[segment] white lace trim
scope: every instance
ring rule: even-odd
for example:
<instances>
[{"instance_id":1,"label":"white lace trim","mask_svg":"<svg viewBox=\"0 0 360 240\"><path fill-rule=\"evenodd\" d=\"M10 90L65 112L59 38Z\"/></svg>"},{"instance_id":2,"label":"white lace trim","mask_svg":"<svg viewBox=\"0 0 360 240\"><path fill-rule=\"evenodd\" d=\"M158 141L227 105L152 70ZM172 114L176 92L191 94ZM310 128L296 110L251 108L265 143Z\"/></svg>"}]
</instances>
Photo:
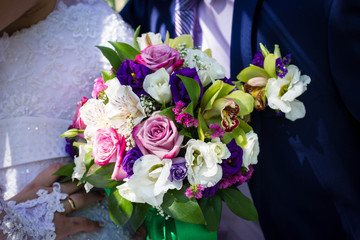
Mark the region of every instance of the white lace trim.
<instances>
[{"instance_id":1,"label":"white lace trim","mask_svg":"<svg viewBox=\"0 0 360 240\"><path fill-rule=\"evenodd\" d=\"M55 227L53 221L55 211L56 212L64 212L65 210L63 204L59 201L66 198L68 195L64 193L61 193L61 188L59 183L54 183L52 192L48 194L48 191L41 189L37 192L38 198L17 204L13 201L6 202L0 197L0 215L4 210L5 216L0 222L0 229L3 233L8 235L7 240L29 239L40 239L52 240L56 238Z\"/></svg>"}]
</instances>

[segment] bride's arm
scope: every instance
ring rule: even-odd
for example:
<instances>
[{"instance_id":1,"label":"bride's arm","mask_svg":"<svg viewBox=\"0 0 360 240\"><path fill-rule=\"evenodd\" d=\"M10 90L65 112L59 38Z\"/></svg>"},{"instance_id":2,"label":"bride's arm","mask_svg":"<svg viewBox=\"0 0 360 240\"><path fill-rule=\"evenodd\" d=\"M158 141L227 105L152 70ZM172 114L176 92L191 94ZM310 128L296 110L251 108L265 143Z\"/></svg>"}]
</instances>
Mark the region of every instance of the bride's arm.
<instances>
[{"instance_id":1,"label":"bride's arm","mask_svg":"<svg viewBox=\"0 0 360 240\"><path fill-rule=\"evenodd\" d=\"M10 0L6 1L0 1L0 14L1 18L0 25L0 38L5 31L10 34L18 30L31 26L39 21L44 19L51 13L55 6L57 0Z\"/></svg>"},{"instance_id":2,"label":"bride's arm","mask_svg":"<svg viewBox=\"0 0 360 240\"><path fill-rule=\"evenodd\" d=\"M76 182L69 181L61 184L57 183L53 184L60 176L52 176L52 174L65 164L54 164L42 172L18 194L8 201L5 201L2 197L0 185L0 239L54 239L56 235L56 240L77 232L91 232L101 230L102 224L83 217L68 217L66 215L75 210L104 199L104 195L98 192L93 192L85 193L82 189L82 185L78 186Z\"/></svg>"}]
</instances>

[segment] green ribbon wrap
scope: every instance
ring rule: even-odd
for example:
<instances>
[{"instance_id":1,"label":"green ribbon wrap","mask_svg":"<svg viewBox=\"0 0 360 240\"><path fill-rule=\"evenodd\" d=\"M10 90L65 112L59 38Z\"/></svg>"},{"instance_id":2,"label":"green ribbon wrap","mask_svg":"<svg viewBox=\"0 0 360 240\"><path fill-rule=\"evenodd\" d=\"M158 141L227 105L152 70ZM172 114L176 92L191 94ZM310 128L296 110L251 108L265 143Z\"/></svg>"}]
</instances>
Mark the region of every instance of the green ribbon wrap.
<instances>
[{"instance_id":1,"label":"green ribbon wrap","mask_svg":"<svg viewBox=\"0 0 360 240\"><path fill-rule=\"evenodd\" d=\"M156 208L150 208L147 215L145 219L145 223L147 234L147 240L187 240L191 235L191 239L204 240L217 240L217 232L209 232L203 225L197 224L192 224L177 220L173 218L166 219L162 216L158 214Z\"/></svg>"},{"instance_id":2,"label":"green ribbon wrap","mask_svg":"<svg viewBox=\"0 0 360 240\"><path fill-rule=\"evenodd\" d=\"M147 235L147 240L187 240L191 235L191 239L202 240L217 240L217 232L211 232L206 229L203 225L187 223L182 221L177 220L173 218L166 219L162 216L158 214L156 209L151 207L149 210L145 219L145 223ZM105 188L106 193L110 196L111 189L109 188Z\"/></svg>"}]
</instances>

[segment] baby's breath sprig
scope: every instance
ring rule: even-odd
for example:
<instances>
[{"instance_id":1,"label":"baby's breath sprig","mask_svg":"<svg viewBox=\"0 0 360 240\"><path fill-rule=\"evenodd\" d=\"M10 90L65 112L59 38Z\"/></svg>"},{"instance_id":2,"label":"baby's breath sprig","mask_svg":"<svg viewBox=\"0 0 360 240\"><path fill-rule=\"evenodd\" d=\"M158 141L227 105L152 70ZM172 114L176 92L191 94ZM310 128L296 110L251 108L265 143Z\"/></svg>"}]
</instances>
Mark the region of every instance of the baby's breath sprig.
<instances>
[{"instance_id":1,"label":"baby's breath sprig","mask_svg":"<svg viewBox=\"0 0 360 240\"><path fill-rule=\"evenodd\" d=\"M146 96L142 94L140 97L140 103L144 110L147 117L151 116L152 113L157 110L157 106L158 104L155 100L148 96Z\"/></svg>"}]
</instances>

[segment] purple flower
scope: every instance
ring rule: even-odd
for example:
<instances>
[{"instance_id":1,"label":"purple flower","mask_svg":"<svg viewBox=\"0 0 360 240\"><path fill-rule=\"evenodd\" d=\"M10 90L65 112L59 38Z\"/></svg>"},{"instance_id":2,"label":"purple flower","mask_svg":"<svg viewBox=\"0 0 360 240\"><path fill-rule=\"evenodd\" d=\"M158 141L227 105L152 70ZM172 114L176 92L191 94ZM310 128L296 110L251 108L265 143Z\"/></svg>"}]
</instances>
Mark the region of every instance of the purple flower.
<instances>
[{"instance_id":1,"label":"purple flower","mask_svg":"<svg viewBox=\"0 0 360 240\"><path fill-rule=\"evenodd\" d=\"M283 62L284 61L280 58L277 58L276 61L276 76L281 77L279 78L284 78L288 71L288 70ZM286 61L288 61L287 58Z\"/></svg>"},{"instance_id":2,"label":"purple flower","mask_svg":"<svg viewBox=\"0 0 360 240\"><path fill-rule=\"evenodd\" d=\"M231 78L228 78L226 77L220 80L223 81L223 82L233 86L234 86L236 85L232 82Z\"/></svg>"},{"instance_id":3,"label":"purple flower","mask_svg":"<svg viewBox=\"0 0 360 240\"><path fill-rule=\"evenodd\" d=\"M199 102L202 98L203 94L203 87L200 80L198 76L195 68L185 68L178 71L175 71L170 77L170 82L169 80L170 87L174 102L175 103L179 101L181 101L186 104L184 105L187 106L191 101L189 95L182 81L177 75L179 75L187 77L192 78L197 81L200 86L201 91L200 93Z\"/></svg>"},{"instance_id":4,"label":"purple flower","mask_svg":"<svg viewBox=\"0 0 360 240\"><path fill-rule=\"evenodd\" d=\"M217 184L211 187L207 188L204 189L203 193L204 197L207 197L205 198L213 196L219 188L220 184L220 182L217 183Z\"/></svg>"},{"instance_id":5,"label":"purple flower","mask_svg":"<svg viewBox=\"0 0 360 240\"><path fill-rule=\"evenodd\" d=\"M264 57L262 53L260 52L262 51L260 51L256 53L252 62L252 64L261 68L264 68Z\"/></svg>"},{"instance_id":6,"label":"purple flower","mask_svg":"<svg viewBox=\"0 0 360 240\"><path fill-rule=\"evenodd\" d=\"M118 79L122 85L129 85L131 86L134 93L140 97L142 93L144 95L149 95L144 91L143 87L143 83L146 76L150 73L150 69L145 66L144 65L135 63L133 60L125 59L124 61L119 68L116 74L116 75Z\"/></svg>"},{"instance_id":7,"label":"purple flower","mask_svg":"<svg viewBox=\"0 0 360 240\"><path fill-rule=\"evenodd\" d=\"M185 164L186 162L185 158L182 157L172 158L172 165L170 171L169 179L172 183L173 180L180 181L182 181L186 177L188 169L187 168Z\"/></svg>"},{"instance_id":8,"label":"purple flower","mask_svg":"<svg viewBox=\"0 0 360 240\"><path fill-rule=\"evenodd\" d=\"M223 172L223 178L225 178L238 173L241 171L243 152L243 151L241 147L237 145L235 139L232 139L227 145L228 148L231 153L231 155L228 159L224 160L221 164Z\"/></svg>"},{"instance_id":9,"label":"purple flower","mask_svg":"<svg viewBox=\"0 0 360 240\"><path fill-rule=\"evenodd\" d=\"M76 152L73 146L74 139L66 138L65 139L66 141L65 150L73 160L76 154Z\"/></svg>"},{"instance_id":10,"label":"purple flower","mask_svg":"<svg viewBox=\"0 0 360 240\"><path fill-rule=\"evenodd\" d=\"M291 54L287 54L283 59L283 63L286 67L287 66L290 64L291 60Z\"/></svg>"},{"instance_id":11,"label":"purple flower","mask_svg":"<svg viewBox=\"0 0 360 240\"><path fill-rule=\"evenodd\" d=\"M138 159L143 156L143 155L140 150L137 146L136 146L129 151L128 151L124 157L122 162L123 168L126 172L127 173L127 177L129 177L133 175L133 168L134 162Z\"/></svg>"}]
</instances>

